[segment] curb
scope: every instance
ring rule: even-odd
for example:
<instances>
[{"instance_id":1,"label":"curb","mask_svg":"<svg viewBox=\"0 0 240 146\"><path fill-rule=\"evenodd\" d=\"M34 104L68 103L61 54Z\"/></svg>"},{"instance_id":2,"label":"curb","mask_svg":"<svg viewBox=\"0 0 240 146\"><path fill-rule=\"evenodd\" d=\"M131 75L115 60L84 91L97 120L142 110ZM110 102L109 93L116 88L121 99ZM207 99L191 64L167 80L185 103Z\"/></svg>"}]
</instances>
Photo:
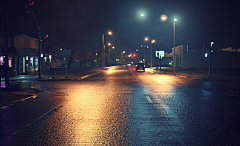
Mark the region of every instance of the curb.
<instances>
[{"instance_id":1,"label":"curb","mask_svg":"<svg viewBox=\"0 0 240 146\"><path fill-rule=\"evenodd\" d=\"M8 107L13 105L24 101L32 98L36 98L39 94L40 95L44 93L43 90L41 90L34 88L29 88L37 91L34 93L36 95L30 95L32 96L27 95L22 99L13 103L9 104L10 105L5 105L1 107L0 106L1 109L0 110L3 110L8 108Z\"/></svg>"}]
</instances>

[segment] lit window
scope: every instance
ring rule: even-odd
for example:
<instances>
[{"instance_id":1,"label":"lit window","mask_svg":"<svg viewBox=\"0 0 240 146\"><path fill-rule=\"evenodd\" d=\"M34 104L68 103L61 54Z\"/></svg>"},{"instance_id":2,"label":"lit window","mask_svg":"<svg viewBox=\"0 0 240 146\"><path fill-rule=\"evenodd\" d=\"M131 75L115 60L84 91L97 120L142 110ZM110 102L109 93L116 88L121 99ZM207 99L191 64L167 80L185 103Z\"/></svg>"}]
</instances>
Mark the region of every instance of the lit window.
<instances>
[{"instance_id":1,"label":"lit window","mask_svg":"<svg viewBox=\"0 0 240 146\"><path fill-rule=\"evenodd\" d=\"M44 61L46 64L47 60L47 57L44 57Z\"/></svg>"}]
</instances>

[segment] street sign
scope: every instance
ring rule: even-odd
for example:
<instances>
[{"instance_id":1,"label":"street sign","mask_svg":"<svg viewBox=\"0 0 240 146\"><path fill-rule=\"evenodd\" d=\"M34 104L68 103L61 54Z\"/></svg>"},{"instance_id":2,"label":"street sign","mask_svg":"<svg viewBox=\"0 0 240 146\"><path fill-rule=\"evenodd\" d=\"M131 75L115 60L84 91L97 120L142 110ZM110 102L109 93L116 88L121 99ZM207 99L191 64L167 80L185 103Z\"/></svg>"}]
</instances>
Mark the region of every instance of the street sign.
<instances>
[{"instance_id":1,"label":"street sign","mask_svg":"<svg viewBox=\"0 0 240 146\"><path fill-rule=\"evenodd\" d=\"M165 52L162 50L158 51L155 51L155 56L158 57L164 57Z\"/></svg>"},{"instance_id":2,"label":"street sign","mask_svg":"<svg viewBox=\"0 0 240 146\"><path fill-rule=\"evenodd\" d=\"M71 57L71 50L67 49L57 49L55 52L55 56L58 57L63 57L63 58L67 57Z\"/></svg>"}]
</instances>

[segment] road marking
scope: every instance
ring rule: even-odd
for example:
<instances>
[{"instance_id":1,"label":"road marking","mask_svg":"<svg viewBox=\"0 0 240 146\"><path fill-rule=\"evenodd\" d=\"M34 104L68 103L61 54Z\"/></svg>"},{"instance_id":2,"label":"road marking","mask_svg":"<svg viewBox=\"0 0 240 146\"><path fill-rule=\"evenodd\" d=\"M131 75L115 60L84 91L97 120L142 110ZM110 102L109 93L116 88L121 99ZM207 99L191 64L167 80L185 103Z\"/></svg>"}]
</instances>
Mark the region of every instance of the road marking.
<instances>
[{"instance_id":1,"label":"road marking","mask_svg":"<svg viewBox=\"0 0 240 146\"><path fill-rule=\"evenodd\" d=\"M103 71L100 71L89 75L87 75L80 77L80 80L82 80L89 77L93 76L102 72Z\"/></svg>"},{"instance_id":2,"label":"road marking","mask_svg":"<svg viewBox=\"0 0 240 146\"><path fill-rule=\"evenodd\" d=\"M153 103L149 96L145 96L149 103Z\"/></svg>"}]
</instances>

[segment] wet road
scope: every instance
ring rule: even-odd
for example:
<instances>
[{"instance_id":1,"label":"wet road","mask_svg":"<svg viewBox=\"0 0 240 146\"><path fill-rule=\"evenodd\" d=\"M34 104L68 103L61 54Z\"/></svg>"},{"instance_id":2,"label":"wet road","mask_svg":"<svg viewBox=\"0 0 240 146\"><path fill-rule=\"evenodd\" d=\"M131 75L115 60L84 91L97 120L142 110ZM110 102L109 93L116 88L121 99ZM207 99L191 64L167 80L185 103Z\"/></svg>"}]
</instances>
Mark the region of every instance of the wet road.
<instances>
[{"instance_id":1,"label":"wet road","mask_svg":"<svg viewBox=\"0 0 240 146\"><path fill-rule=\"evenodd\" d=\"M240 120L239 107L240 103L238 90L239 86L237 82L217 81L204 81L198 82L179 78L175 76L166 74L156 74L146 69L146 72L138 72L126 67L112 67L103 72L80 81L60 81L56 82L52 81L35 81L46 93L37 97L11 106L7 109L1 110L0 125L0 145L202 145L240 145L240 137L238 118Z\"/></svg>"}]
</instances>

